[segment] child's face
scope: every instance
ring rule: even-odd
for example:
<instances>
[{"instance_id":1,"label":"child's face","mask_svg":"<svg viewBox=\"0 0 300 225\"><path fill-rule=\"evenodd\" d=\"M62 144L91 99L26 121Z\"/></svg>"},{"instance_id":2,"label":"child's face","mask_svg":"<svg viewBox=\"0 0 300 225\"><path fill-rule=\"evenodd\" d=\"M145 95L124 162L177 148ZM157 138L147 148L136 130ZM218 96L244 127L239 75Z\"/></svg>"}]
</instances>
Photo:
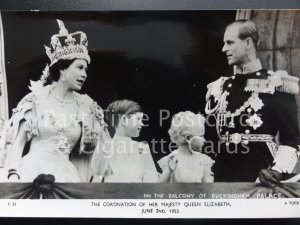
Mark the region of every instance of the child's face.
<instances>
[{"instance_id":1,"label":"child's face","mask_svg":"<svg viewBox=\"0 0 300 225\"><path fill-rule=\"evenodd\" d=\"M127 132L128 136L133 137L138 137L142 128L143 124L142 122L143 118L143 114L142 112L138 112L136 113L131 115L127 117L127 121L125 125L126 129L127 127Z\"/></svg>"}]
</instances>

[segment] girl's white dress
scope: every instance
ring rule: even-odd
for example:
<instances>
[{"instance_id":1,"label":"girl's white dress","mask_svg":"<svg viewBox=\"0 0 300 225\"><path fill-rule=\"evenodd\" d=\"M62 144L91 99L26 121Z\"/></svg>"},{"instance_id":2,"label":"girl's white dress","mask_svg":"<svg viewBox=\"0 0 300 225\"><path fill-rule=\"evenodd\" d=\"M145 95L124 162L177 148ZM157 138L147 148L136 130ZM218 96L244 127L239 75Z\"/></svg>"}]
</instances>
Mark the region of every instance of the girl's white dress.
<instances>
[{"instance_id":1,"label":"girl's white dress","mask_svg":"<svg viewBox=\"0 0 300 225\"><path fill-rule=\"evenodd\" d=\"M213 182L213 174L211 168L214 162L210 157L204 154L197 152L187 152L177 149L168 155L159 160L158 163L162 170L168 170L170 160L173 160L172 165L177 164L176 168L172 176L172 182L198 183L205 182Z\"/></svg>"}]
</instances>

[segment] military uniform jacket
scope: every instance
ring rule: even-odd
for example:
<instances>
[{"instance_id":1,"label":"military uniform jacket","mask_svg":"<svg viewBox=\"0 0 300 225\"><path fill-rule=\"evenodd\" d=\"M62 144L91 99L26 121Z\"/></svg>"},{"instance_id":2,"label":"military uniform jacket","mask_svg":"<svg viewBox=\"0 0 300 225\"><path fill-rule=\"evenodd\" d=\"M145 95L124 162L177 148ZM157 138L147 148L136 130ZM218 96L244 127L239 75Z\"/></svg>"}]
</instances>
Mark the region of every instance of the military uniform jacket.
<instances>
[{"instance_id":1,"label":"military uniform jacket","mask_svg":"<svg viewBox=\"0 0 300 225\"><path fill-rule=\"evenodd\" d=\"M210 117L210 127L207 128L212 130L211 115L215 123L213 127L217 135L216 140L213 144L216 162L214 167L215 181L242 182L254 182L258 176L260 170L264 168L272 167L280 145L286 148L298 150L298 144L299 130L297 118L297 108L294 94L298 93L298 78L290 76L284 71L273 72L262 69L259 60L251 64L245 74L237 74L230 77L222 77L218 80L208 85L206 112ZM212 140L215 138L206 136L206 140Z\"/></svg>"}]
</instances>

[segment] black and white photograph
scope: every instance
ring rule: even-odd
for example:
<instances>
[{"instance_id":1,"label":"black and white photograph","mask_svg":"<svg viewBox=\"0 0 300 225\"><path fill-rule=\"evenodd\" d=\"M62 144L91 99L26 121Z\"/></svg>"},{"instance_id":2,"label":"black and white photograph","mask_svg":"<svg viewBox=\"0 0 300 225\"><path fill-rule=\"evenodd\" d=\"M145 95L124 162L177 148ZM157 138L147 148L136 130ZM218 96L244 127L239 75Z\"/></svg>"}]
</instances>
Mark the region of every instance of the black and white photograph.
<instances>
[{"instance_id":1,"label":"black and white photograph","mask_svg":"<svg viewBox=\"0 0 300 225\"><path fill-rule=\"evenodd\" d=\"M260 209L275 200L281 201L275 211L264 214L269 217L288 206L287 216L299 217L300 193L299 107L300 45L300 10L277 10L241 9L237 10L151 11L0 11L0 201L12 199L39 199L45 204L42 199L93 199L89 207L124 207L124 212L136 206L140 208L137 213L127 212L133 217L165 217L189 217L189 210L225 208L224 215L241 200L264 200L258 209L252 208L260 216ZM159 201L149 206L129 200ZM101 215L84 215L105 217L103 211ZM201 214L191 216L202 218Z\"/></svg>"}]
</instances>

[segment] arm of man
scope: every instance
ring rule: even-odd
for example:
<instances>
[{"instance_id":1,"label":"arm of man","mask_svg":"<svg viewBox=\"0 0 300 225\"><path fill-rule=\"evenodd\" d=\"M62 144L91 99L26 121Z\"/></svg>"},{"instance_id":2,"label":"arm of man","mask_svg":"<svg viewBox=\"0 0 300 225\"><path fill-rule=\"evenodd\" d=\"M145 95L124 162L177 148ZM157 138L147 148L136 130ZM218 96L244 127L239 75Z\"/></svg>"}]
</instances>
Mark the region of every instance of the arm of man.
<instances>
[{"instance_id":1,"label":"arm of man","mask_svg":"<svg viewBox=\"0 0 300 225\"><path fill-rule=\"evenodd\" d=\"M277 103L275 107L278 124L279 138L279 147L274 159L274 166L271 168L281 173L291 173L293 170L297 162L299 154L298 142L299 134L299 129L297 117L297 108L296 103L295 96L291 94L278 92L276 95L276 103Z\"/></svg>"}]
</instances>

